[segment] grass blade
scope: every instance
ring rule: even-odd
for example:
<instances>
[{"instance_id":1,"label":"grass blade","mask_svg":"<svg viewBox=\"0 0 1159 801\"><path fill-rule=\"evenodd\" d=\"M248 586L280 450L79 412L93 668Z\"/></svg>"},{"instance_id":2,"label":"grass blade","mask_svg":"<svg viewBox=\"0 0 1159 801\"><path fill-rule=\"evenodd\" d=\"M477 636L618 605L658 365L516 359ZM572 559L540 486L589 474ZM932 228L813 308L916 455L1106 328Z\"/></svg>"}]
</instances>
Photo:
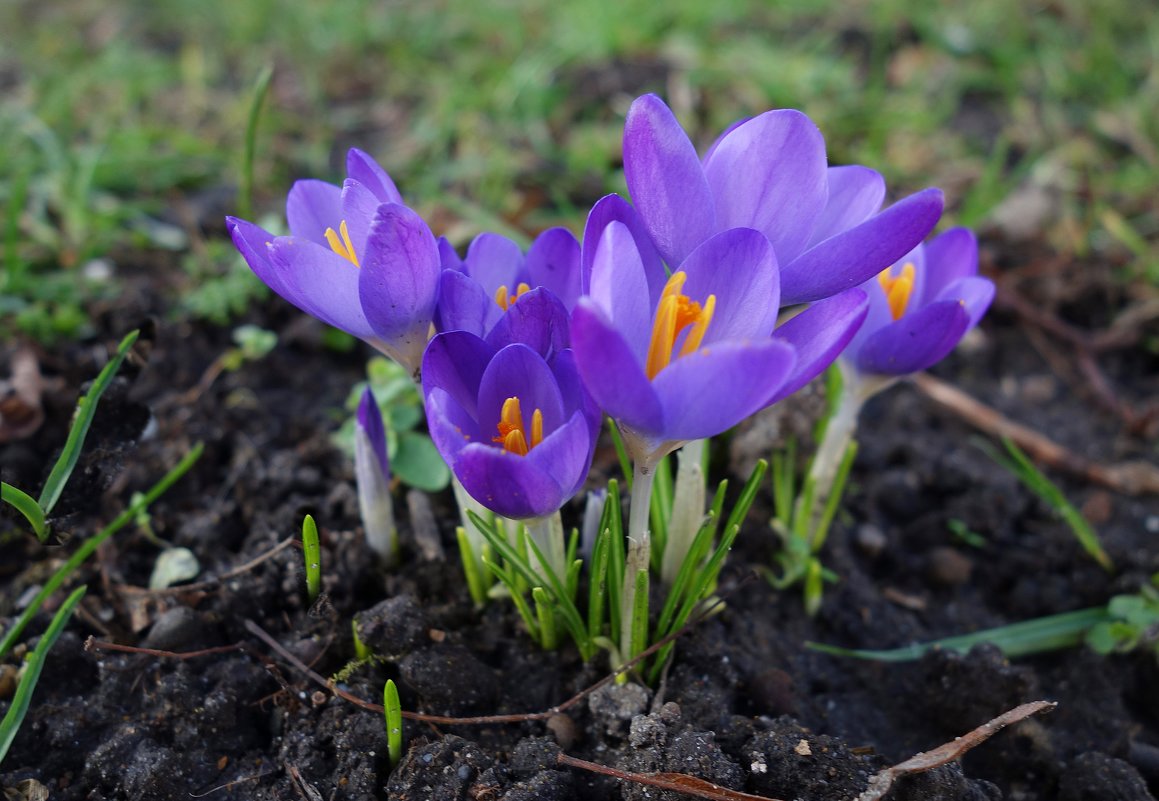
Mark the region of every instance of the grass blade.
<instances>
[{"instance_id":1,"label":"grass blade","mask_svg":"<svg viewBox=\"0 0 1159 801\"><path fill-rule=\"evenodd\" d=\"M31 655L26 658L24 672L7 713L0 723L0 763L2 763L23 721L29 707L33 693L48 653L59 637L67 623L74 609L86 592L87 587L81 586L74 591L56 613L48 628Z\"/></svg>"},{"instance_id":2,"label":"grass blade","mask_svg":"<svg viewBox=\"0 0 1159 801\"><path fill-rule=\"evenodd\" d=\"M199 443L173 468L147 492L139 497L107 526L84 542L56 573L51 576L0 642L0 659L9 652L24 629L47 598L61 586L71 573L85 561L101 544L135 518L193 466L202 453L204 446Z\"/></svg>"},{"instance_id":3,"label":"grass blade","mask_svg":"<svg viewBox=\"0 0 1159 801\"><path fill-rule=\"evenodd\" d=\"M44 513L37 502L31 496L19 489L5 482L0 482L0 500L9 504L15 508L27 519L39 541L43 543L48 539L48 529Z\"/></svg>"},{"instance_id":4,"label":"grass blade","mask_svg":"<svg viewBox=\"0 0 1159 801\"><path fill-rule=\"evenodd\" d=\"M49 515L57 502L79 458L79 454L95 413L98 401L139 335L139 331L134 330L124 337L112 359L104 367L88 391L79 400L65 445L45 484L38 502L45 516Z\"/></svg>"},{"instance_id":5,"label":"grass blade","mask_svg":"<svg viewBox=\"0 0 1159 801\"><path fill-rule=\"evenodd\" d=\"M255 82L253 96L249 110L245 135L240 189L238 201L239 216L245 219L252 219L253 208L254 166L256 147L256 132L262 109L273 75L273 67L268 65L263 68Z\"/></svg>"},{"instance_id":6,"label":"grass blade","mask_svg":"<svg viewBox=\"0 0 1159 801\"><path fill-rule=\"evenodd\" d=\"M884 662L900 662L916 660L929 651L936 649L951 650L964 653L976 644L990 643L1000 648L1008 659L1076 646L1083 643L1086 632L1095 625L1113 619L1106 607L1096 607L1049 616L996 628L888 650L849 649L813 642L805 643L809 649L833 655Z\"/></svg>"}]
</instances>

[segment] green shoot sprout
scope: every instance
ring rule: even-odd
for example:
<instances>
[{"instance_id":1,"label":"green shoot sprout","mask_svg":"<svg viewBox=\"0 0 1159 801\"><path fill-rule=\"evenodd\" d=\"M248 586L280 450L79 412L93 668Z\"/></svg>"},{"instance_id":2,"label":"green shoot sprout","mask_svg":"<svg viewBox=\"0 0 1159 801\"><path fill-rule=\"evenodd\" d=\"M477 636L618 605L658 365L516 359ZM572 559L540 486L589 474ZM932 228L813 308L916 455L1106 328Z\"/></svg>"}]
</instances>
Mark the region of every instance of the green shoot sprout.
<instances>
[{"instance_id":1,"label":"green shoot sprout","mask_svg":"<svg viewBox=\"0 0 1159 801\"><path fill-rule=\"evenodd\" d=\"M24 674L20 681L10 707L0 723L0 763L2 763L21 725L29 707L33 693L49 650L53 647L63 630L77 605L86 592L87 587L81 586L72 592L54 616L48 628L33 651L25 660Z\"/></svg>"},{"instance_id":2,"label":"green shoot sprout","mask_svg":"<svg viewBox=\"0 0 1159 801\"><path fill-rule=\"evenodd\" d=\"M79 399L65 445L51 471L38 500L34 502L28 494L4 482L0 482L0 499L16 508L29 522L39 540L45 543L49 534L47 518L62 494L64 487L76 465L100 398L140 334L135 330L124 337L112 359L106 364L85 394Z\"/></svg>"},{"instance_id":3,"label":"green shoot sprout","mask_svg":"<svg viewBox=\"0 0 1159 801\"><path fill-rule=\"evenodd\" d=\"M1068 525L1085 552L1109 573L1115 569L1110 558L1103 548L1098 536L1089 523L1056 485L1051 482L1032 462L1026 454L1010 439L1003 437L1003 444L1010 457L1009 459L999 453L987 443L978 443L993 460L1013 474L1029 489L1054 510Z\"/></svg>"},{"instance_id":4,"label":"green shoot sprout","mask_svg":"<svg viewBox=\"0 0 1159 801\"><path fill-rule=\"evenodd\" d=\"M318 531L316 524L312 516L308 514L303 518L302 535L307 592L308 602L313 605L321 593L321 556Z\"/></svg>"},{"instance_id":5,"label":"green shoot sprout","mask_svg":"<svg viewBox=\"0 0 1159 801\"><path fill-rule=\"evenodd\" d=\"M402 757L403 730L401 705L397 688L393 680L387 680L384 687L383 702L388 748L389 760L392 769L398 765Z\"/></svg>"}]
</instances>

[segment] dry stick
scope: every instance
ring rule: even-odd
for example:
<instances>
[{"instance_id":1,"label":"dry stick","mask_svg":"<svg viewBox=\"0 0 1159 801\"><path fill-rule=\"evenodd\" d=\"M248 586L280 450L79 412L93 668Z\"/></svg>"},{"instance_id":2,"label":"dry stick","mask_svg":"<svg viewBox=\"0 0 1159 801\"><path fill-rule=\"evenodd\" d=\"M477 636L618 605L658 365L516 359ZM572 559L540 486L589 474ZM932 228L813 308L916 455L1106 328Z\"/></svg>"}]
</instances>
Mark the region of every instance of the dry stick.
<instances>
[{"instance_id":1,"label":"dry stick","mask_svg":"<svg viewBox=\"0 0 1159 801\"><path fill-rule=\"evenodd\" d=\"M1057 706L1057 702L1033 701L1019 706L997 717L966 734L927 752L919 753L903 762L879 772L872 777L867 788L855 801L878 801L888 792L895 779L908 775L928 771L958 759L966 752L981 744L1002 729L1040 712L1053 710Z\"/></svg>"},{"instance_id":2,"label":"dry stick","mask_svg":"<svg viewBox=\"0 0 1159 801\"><path fill-rule=\"evenodd\" d=\"M210 580L155 590L124 585L119 588L122 592L140 595L176 595L215 588L226 581L251 571L289 547L295 544L296 538L291 536L275 545L271 549L238 567Z\"/></svg>"},{"instance_id":3,"label":"dry stick","mask_svg":"<svg viewBox=\"0 0 1159 801\"><path fill-rule=\"evenodd\" d=\"M1088 460L1059 445L1043 435L1004 416L999 412L947 383L927 374L913 375L914 384L928 397L959 415L968 422L991 436L1008 438L1035 459L1051 467L1065 471L1118 492L1130 495L1159 493L1159 468L1144 461L1135 461L1106 465Z\"/></svg>"},{"instance_id":4,"label":"dry stick","mask_svg":"<svg viewBox=\"0 0 1159 801\"><path fill-rule=\"evenodd\" d=\"M203 656L243 650L245 643L239 643L187 652L176 652L123 645L105 641L97 640L92 636L88 636L83 647L86 652L100 651L111 652L120 652L183 660L195 658Z\"/></svg>"},{"instance_id":5,"label":"dry stick","mask_svg":"<svg viewBox=\"0 0 1159 801\"><path fill-rule=\"evenodd\" d=\"M623 780L706 799L713 801L780 801L778 799L731 790L687 774L675 773L636 773L624 771L573 757L560 753L557 757L558 764L577 768Z\"/></svg>"},{"instance_id":6,"label":"dry stick","mask_svg":"<svg viewBox=\"0 0 1159 801\"><path fill-rule=\"evenodd\" d=\"M879 801L890 789L897 778L931 770L958 759L965 753L984 742L1000 730L1039 712L1051 710L1057 706L1056 702L1036 701L1021 705L995 718L961 737L927 752L920 753L903 762L878 772L870 779L867 789L854 801ZM773 798L728 789L689 775L680 773L633 773L560 754L556 763L619 779L714 801L780 801Z\"/></svg>"},{"instance_id":7,"label":"dry stick","mask_svg":"<svg viewBox=\"0 0 1159 801\"><path fill-rule=\"evenodd\" d=\"M453 717L403 711L402 716L406 719L435 724L450 725L484 725L545 720L570 708L592 693L615 680L617 676L630 670L712 614L725 600L719 596L704 612L689 621L682 627L651 646L601 679L555 707L540 712L468 717ZM245 627L301 673L339 697L360 707L379 714L384 712L383 706L363 699L338 687L312 669L285 648L253 621L245 620Z\"/></svg>"}]
</instances>

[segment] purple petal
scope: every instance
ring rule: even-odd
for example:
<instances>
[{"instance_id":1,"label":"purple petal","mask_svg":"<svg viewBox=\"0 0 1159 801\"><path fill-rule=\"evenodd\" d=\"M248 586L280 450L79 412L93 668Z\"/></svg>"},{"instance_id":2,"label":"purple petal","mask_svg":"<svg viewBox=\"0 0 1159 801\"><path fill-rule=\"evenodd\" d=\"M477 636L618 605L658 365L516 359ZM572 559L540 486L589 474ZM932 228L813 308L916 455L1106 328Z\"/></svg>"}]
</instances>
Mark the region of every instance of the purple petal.
<instances>
[{"instance_id":1,"label":"purple petal","mask_svg":"<svg viewBox=\"0 0 1159 801\"><path fill-rule=\"evenodd\" d=\"M463 262L455 249L445 237L440 236L437 241L438 248L442 265L444 269L452 269L461 271L463 268Z\"/></svg>"},{"instance_id":2,"label":"purple petal","mask_svg":"<svg viewBox=\"0 0 1159 801\"><path fill-rule=\"evenodd\" d=\"M372 225L380 202L370 190L358 182L348 179L343 184L341 196L342 215L341 220L347 223L349 235L356 254L361 261L364 256Z\"/></svg>"},{"instance_id":3,"label":"purple petal","mask_svg":"<svg viewBox=\"0 0 1159 801\"><path fill-rule=\"evenodd\" d=\"M375 332L364 313L359 297L360 270L348 261L326 248L313 242L293 237L280 237L274 240L269 250L273 267L280 273L284 284L294 297L289 299L305 311L332 326L364 339L373 339Z\"/></svg>"},{"instance_id":4,"label":"purple petal","mask_svg":"<svg viewBox=\"0 0 1159 801\"><path fill-rule=\"evenodd\" d=\"M647 278L649 297L649 308L655 308L667 278L667 273L642 219L634 208L618 195L612 194L599 199L588 216L585 226L581 251L581 267L583 294L590 294L591 274L598 245L608 225L613 221L622 223L630 233Z\"/></svg>"},{"instance_id":5,"label":"purple petal","mask_svg":"<svg viewBox=\"0 0 1159 801\"><path fill-rule=\"evenodd\" d=\"M463 331L454 331L437 335L427 345L422 362L422 388L429 405L430 395L437 389L447 394L459 405L472 420L478 420L478 396L484 370L496 352L481 338Z\"/></svg>"},{"instance_id":6,"label":"purple petal","mask_svg":"<svg viewBox=\"0 0 1159 801\"><path fill-rule=\"evenodd\" d=\"M403 200L395 184L384 169L371 157L365 152L352 147L348 152L346 162L347 176L364 186L372 193L379 203L391 203L403 205Z\"/></svg>"},{"instance_id":7,"label":"purple petal","mask_svg":"<svg viewBox=\"0 0 1159 801\"><path fill-rule=\"evenodd\" d=\"M779 303L779 272L773 247L764 235L752 228L735 228L715 235L693 251L679 269L688 275L683 292L689 297L703 304L709 294L716 294L715 311L703 341L704 345L735 339L762 338L770 335L776 323Z\"/></svg>"},{"instance_id":8,"label":"purple petal","mask_svg":"<svg viewBox=\"0 0 1159 801\"><path fill-rule=\"evenodd\" d=\"M828 188L828 201L818 220L810 238L811 246L862 223L878 212L885 197L886 189L884 178L874 170L858 165L829 167L827 174Z\"/></svg>"},{"instance_id":9,"label":"purple petal","mask_svg":"<svg viewBox=\"0 0 1159 801\"><path fill-rule=\"evenodd\" d=\"M927 189L905 198L858 226L828 239L811 248L787 266L782 260L781 289L783 306L825 298L865 282L904 256L920 243L938 221L943 208L943 195L939 189Z\"/></svg>"},{"instance_id":10,"label":"purple petal","mask_svg":"<svg viewBox=\"0 0 1159 801\"><path fill-rule=\"evenodd\" d=\"M958 280L944 288L937 301L952 300L963 302L970 319L968 329L974 327L985 313L993 299L995 292L995 287L992 281L983 277L973 276L967 276Z\"/></svg>"},{"instance_id":11,"label":"purple petal","mask_svg":"<svg viewBox=\"0 0 1159 801\"><path fill-rule=\"evenodd\" d=\"M950 229L935 237L925 244L925 269L926 279L922 293L918 295L923 305L939 298L942 294L943 289L961 278L977 275L978 266L978 246L976 236L968 229L959 227Z\"/></svg>"},{"instance_id":12,"label":"purple petal","mask_svg":"<svg viewBox=\"0 0 1159 801\"><path fill-rule=\"evenodd\" d=\"M321 244L326 243L325 232L328 228L338 229L342 220L341 188L319 180L309 179L295 182L287 197L286 211L289 228L292 236Z\"/></svg>"},{"instance_id":13,"label":"purple petal","mask_svg":"<svg viewBox=\"0 0 1159 801\"><path fill-rule=\"evenodd\" d=\"M661 430L662 416L658 398L639 361L626 341L589 298L581 298L572 316L572 342L576 365L584 384L598 405L610 416L641 432L655 432Z\"/></svg>"},{"instance_id":14,"label":"purple petal","mask_svg":"<svg viewBox=\"0 0 1159 801\"><path fill-rule=\"evenodd\" d=\"M498 320L486 335L487 342L497 350L510 344L525 343L547 361L552 355L570 346L570 318L567 310L559 299L545 287L540 287L522 295L505 313L499 316ZM498 310L497 304L491 303Z\"/></svg>"},{"instance_id":15,"label":"purple petal","mask_svg":"<svg viewBox=\"0 0 1159 801\"><path fill-rule=\"evenodd\" d=\"M756 228L768 237L782 263L788 263L805 249L817 219L825 207L827 198L827 169L824 139L814 123L800 111L778 110L767 112L739 126L721 141L703 168L715 203L717 225L722 229L741 227Z\"/></svg>"},{"instance_id":16,"label":"purple petal","mask_svg":"<svg viewBox=\"0 0 1159 801\"><path fill-rule=\"evenodd\" d=\"M748 122L753 118L750 117L743 117L728 125L714 141L707 150L701 160L703 166L710 160L717 149L720 145L735 129Z\"/></svg>"},{"instance_id":17,"label":"purple petal","mask_svg":"<svg viewBox=\"0 0 1159 801\"><path fill-rule=\"evenodd\" d=\"M629 110L624 129L623 154L625 175L630 195L661 255L671 265L678 264L701 242L716 230L713 197L693 145L668 107L656 95L645 95L635 100Z\"/></svg>"},{"instance_id":18,"label":"purple petal","mask_svg":"<svg viewBox=\"0 0 1159 801\"><path fill-rule=\"evenodd\" d=\"M797 391L826 369L846 347L862 323L868 310L868 298L863 290L854 288L831 298L817 302L778 328L772 337L793 346L797 356L796 365L786 381L768 402L770 405Z\"/></svg>"},{"instance_id":19,"label":"purple petal","mask_svg":"<svg viewBox=\"0 0 1159 801\"><path fill-rule=\"evenodd\" d=\"M438 332L467 331L480 337L484 336L502 316L502 311L493 298L489 297L477 282L465 274L452 269L444 269L439 276L439 299L435 311L435 322Z\"/></svg>"},{"instance_id":20,"label":"purple petal","mask_svg":"<svg viewBox=\"0 0 1159 801\"><path fill-rule=\"evenodd\" d=\"M479 423L481 431L497 433L503 405L508 398L515 397L519 399L524 423L529 429L534 410L538 409L542 412L545 435L562 424L568 415L564 415L564 402L551 370L543 359L528 346L517 343L499 350L484 370L479 389Z\"/></svg>"},{"instance_id":21,"label":"purple petal","mask_svg":"<svg viewBox=\"0 0 1159 801\"><path fill-rule=\"evenodd\" d=\"M593 453L603 421L603 413L582 382L573 350L568 349L559 352L548 362L550 366L568 410L575 408L583 412L587 421L592 441Z\"/></svg>"},{"instance_id":22,"label":"purple petal","mask_svg":"<svg viewBox=\"0 0 1159 801\"><path fill-rule=\"evenodd\" d=\"M590 289L590 296L613 326L617 329L631 348L639 363L644 364L651 335L654 304L649 302L650 292L643 264L634 239L626 225L614 220L605 229L595 250Z\"/></svg>"},{"instance_id":23,"label":"purple petal","mask_svg":"<svg viewBox=\"0 0 1159 801\"><path fill-rule=\"evenodd\" d=\"M888 375L903 375L926 369L945 357L963 336L969 324L970 317L963 303L956 301L940 301L904 315L900 319L869 336L854 357L854 364L859 372Z\"/></svg>"},{"instance_id":24,"label":"purple petal","mask_svg":"<svg viewBox=\"0 0 1159 801\"><path fill-rule=\"evenodd\" d=\"M358 293L367 316L377 334L387 340L420 338L425 344L433 315L441 266L436 241L424 221L412 210L398 204L383 204L377 211L359 273Z\"/></svg>"},{"instance_id":25,"label":"purple petal","mask_svg":"<svg viewBox=\"0 0 1159 801\"><path fill-rule=\"evenodd\" d=\"M275 237L257 225L234 217L226 217L227 228L235 245L255 274L276 293L301 308L302 304L297 300L293 288L285 282L280 272L275 268L270 259L269 248Z\"/></svg>"},{"instance_id":26,"label":"purple petal","mask_svg":"<svg viewBox=\"0 0 1159 801\"><path fill-rule=\"evenodd\" d=\"M578 410L565 423L549 433L539 445L529 451L525 459L537 466L539 470L551 476L561 489L563 495L560 505L573 496L583 484L591 464L594 441L583 412Z\"/></svg>"},{"instance_id":27,"label":"purple petal","mask_svg":"<svg viewBox=\"0 0 1159 801\"><path fill-rule=\"evenodd\" d=\"M545 472L536 461L509 452L501 448L474 443L460 451L451 467L466 491L482 505L500 515L512 519L523 519L543 516L559 509L566 499L563 490L549 473Z\"/></svg>"},{"instance_id":28,"label":"purple petal","mask_svg":"<svg viewBox=\"0 0 1159 801\"><path fill-rule=\"evenodd\" d=\"M372 390L368 386L361 397L357 412L357 423L364 432L378 462L383 476L388 480L390 475L386 446L386 440L385 429L381 413Z\"/></svg>"},{"instance_id":29,"label":"purple petal","mask_svg":"<svg viewBox=\"0 0 1159 801\"><path fill-rule=\"evenodd\" d=\"M663 438L670 440L692 440L718 435L763 407L792 372L796 359L793 347L783 342L768 338L749 342L730 342L699 350L676 360L656 376L653 385L662 405L664 417Z\"/></svg>"},{"instance_id":30,"label":"purple petal","mask_svg":"<svg viewBox=\"0 0 1159 801\"><path fill-rule=\"evenodd\" d=\"M498 234L487 232L476 237L470 244L465 261L466 272L482 287L487 294L493 297L501 286L506 286L510 292L514 292L522 274L523 256L522 251L516 243Z\"/></svg>"},{"instance_id":31,"label":"purple petal","mask_svg":"<svg viewBox=\"0 0 1159 801\"><path fill-rule=\"evenodd\" d=\"M548 288L569 310L573 308L581 292L580 267L580 245L571 232L564 228L552 228L541 233L530 246L523 266L529 278L529 283L532 288L540 286Z\"/></svg>"},{"instance_id":32,"label":"purple petal","mask_svg":"<svg viewBox=\"0 0 1159 801\"><path fill-rule=\"evenodd\" d=\"M490 448L490 435L485 436L479 431L477 423L451 394L437 387L432 389L425 399L425 406L429 432L433 442L446 463L453 467L459 453L472 442L480 443Z\"/></svg>"}]
</instances>

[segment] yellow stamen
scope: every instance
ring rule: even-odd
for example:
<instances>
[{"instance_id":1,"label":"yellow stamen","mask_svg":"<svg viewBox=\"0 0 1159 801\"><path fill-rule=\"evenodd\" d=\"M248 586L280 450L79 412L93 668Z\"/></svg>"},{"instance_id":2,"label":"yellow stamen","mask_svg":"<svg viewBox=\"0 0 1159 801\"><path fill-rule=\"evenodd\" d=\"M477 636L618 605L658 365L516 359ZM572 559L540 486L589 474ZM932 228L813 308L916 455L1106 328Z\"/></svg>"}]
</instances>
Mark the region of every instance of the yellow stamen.
<instances>
[{"instance_id":1,"label":"yellow stamen","mask_svg":"<svg viewBox=\"0 0 1159 801\"><path fill-rule=\"evenodd\" d=\"M891 268L887 268L878 275L878 281L886 296L893 320L899 319L905 313L913 288L916 271L914 264L907 262L902 268L901 273L895 276L891 274Z\"/></svg>"},{"instance_id":2,"label":"yellow stamen","mask_svg":"<svg viewBox=\"0 0 1159 801\"><path fill-rule=\"evenodd\" d=\"M669 279L664 288L657 308L645 366L647 376L652 379L671 363L676 342L683 329L691 327L676 358L695 352L700 347L715 310L715 295L709 295L703 306L687 297L681 291L687 277L682 271L676 271Z\"/></svg>"},{"instance_id":3,"label":"yellow stamen","mask_svg":"<svg viewBox=\"0 0 1159 801\"><path fill-rule=\"evenodd\" d=\"M535 409L532 416L532 422L529 443L518 397L511 397L506 399L501 411L501 418L497 425L499 435L492 438L493 442L501 444L508 452L523 456L543 441L543 416L540 409Z\"/></svg>"},{"instance_id":4,"label":"yellow stamen","mask_svg":"<svg viewBox=\"0 0 1159 801\"><path fill-rule=\"evenodd\" d=\"M516 288L514 294L509 293L507 286L503 285L499 287L495 294L495 299L500 308L506 311L512 305L524 294L530 291L531 287L525 282L520 282Z\"/></svg>"},{"instance_id":5,"label":"yellow stamen","mask_svg":"<svg viewBox=\"0 0 1159 801\"><path fill-rule=\"evenodd\" d=\"M349 234L347 223L344 219L340 224L338 233L332 228L327 228L324 235L332 250L358 267L360 264Z\"/></svg>"}]
</instances>

